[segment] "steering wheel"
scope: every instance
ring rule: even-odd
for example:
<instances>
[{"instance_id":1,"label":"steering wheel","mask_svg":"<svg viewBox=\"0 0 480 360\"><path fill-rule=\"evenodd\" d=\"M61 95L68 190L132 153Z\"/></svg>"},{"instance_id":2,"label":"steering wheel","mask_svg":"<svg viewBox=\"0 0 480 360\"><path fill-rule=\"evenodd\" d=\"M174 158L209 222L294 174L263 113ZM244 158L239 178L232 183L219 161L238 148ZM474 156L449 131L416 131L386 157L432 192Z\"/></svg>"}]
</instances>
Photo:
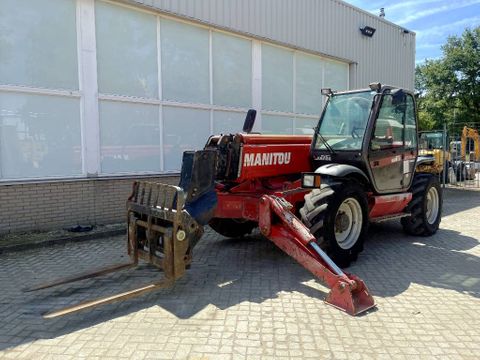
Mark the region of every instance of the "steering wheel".
<instances>
[{"instance_id":1,"label":"steering wheel","mask_svg":"<svg viewBox=\"0 0 480 360\"><path fill-rule=\"evenodd\" d=\"M354 127L351 132L352 138L359 138L362 136L356 132L358 131L356 130L363 130L362 128L358 127Z\"/></svg>"}]
</instances>

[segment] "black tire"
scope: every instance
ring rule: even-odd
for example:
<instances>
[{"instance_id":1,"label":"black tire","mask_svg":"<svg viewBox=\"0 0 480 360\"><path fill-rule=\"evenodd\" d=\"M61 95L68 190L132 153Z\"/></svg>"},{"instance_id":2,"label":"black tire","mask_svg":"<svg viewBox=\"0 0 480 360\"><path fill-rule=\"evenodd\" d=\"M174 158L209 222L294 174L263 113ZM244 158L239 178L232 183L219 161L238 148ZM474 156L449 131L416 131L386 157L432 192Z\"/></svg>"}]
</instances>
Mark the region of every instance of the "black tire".
<instances>
[{"instance_id":1,"label":"black tire","mask_svg":"<svg viewBox=\"0 0 480 360\"><path fill-rule=\"evenodd\" d=\"M444 180L443 180L445 176L445 184L448 184L449 182L448 175L448 171L446 176L443 171L438 174L435 174L435 177L436 175L440 183L443 183Z\"/></svg>"},{"instance_id":2,"label":"black tire","mask_svg":"<svg viewBox=\"0 0 480 360\"><path fill-rule=\"evenodd\" d=\"M442 205L443 200L442 191L440 184L437 178L430 174L415 174L410 191L412 192L413 196L411 201L405 210L411 213L411 216L402 218L401 223L405 232L410 235L419 236L431 236L438 230L441 219ZM436 217L429 220L427 208L427 196L433 187L438 195L438 211Z\"/></svg>"},{"instance_id":3,"label":"black tire","mask_svg":"<svg viewBox=\"0 0 480 360\"><path fill-rule=\"evenodd\" d=\"M245 221L233 219L223 218L212 218L209 223L210 227L216 232L226 237L234 238L241 237L245 235L250 234L255 227L257 227L256 223L252 221Z\"/></svg>"},{"instance_id":4,"label":"black tire","mask_svg":"<svg viewBox=\"0 0 480 360\"><path fill-rule=\"evenodd\" d=\"M457 164L456 169L456 177L457 181L461 182L465 180L466 178L466 168L464 163L462 162L461 162Z\"/></svg>"},{"instance_id":5,"label":"black tire","mask_svg":"<svg viewBox=\"0 0 480 360\"><path fill-rule=\"evenodd\" d=\"M448 182L455 185L457 181L456 178L455 172L455 168L453 164L451 167L449 167L447 174Z\"/></svg>"},{"instance_id":6,"label":"black tire","mask_svg":"<svg viewBox=\"0 0 480 360\"><path fill-rule=\"evenodd\" d=\"M446 184L450 183L449 174L449 170L452 166L451 162L450 161L446 161L443 168L445 169L443 171L439 173L439 182L442 183L445 176L445 184Z\"/></svg>"},{"instance_id":7,"label":"black tire","mask_svg":"<svg viewBox=\"0 0 480 360\"><path fill-rule=\"evenodd\" d=\"M364 190L360 185L350 182L346 182L339 185L335 185L331 186L325 185L320 189L315 189L305 196L305 205L300 210L300 214L303 222L309 227L311 232L316 238L319 245L331 258L337 265L344 268L349 266L351 262L356 260L359 254L363 249L364 240L368 229L368 207L367 198ZM341 244L337 241L336 232L336 219L338 222L338 212L341 205L345 202L349 203L352 197L360 207L359 211L362 223L358 226L352 236L351 240L346 243ZM353 227L348 230L353 232Z\"/></svg>"}]
</instances>

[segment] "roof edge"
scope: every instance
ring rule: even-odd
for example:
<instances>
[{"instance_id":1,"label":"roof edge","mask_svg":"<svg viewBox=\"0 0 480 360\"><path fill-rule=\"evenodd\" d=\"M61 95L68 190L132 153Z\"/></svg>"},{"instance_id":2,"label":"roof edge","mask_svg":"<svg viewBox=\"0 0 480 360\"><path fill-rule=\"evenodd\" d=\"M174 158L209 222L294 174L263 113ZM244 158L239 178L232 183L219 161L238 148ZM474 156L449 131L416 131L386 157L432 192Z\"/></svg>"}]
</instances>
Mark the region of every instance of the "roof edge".
<instances>
[{"instance_id":1,"label":"roof edge","mask_svg":"<svg viewBox=\"0 0 480 360\"><path fill-rule=\"evenodd\" d=\"M410 33L416 36L416 32L397 24L382 17L378 16L375 15L368 11L351 4L343 0L330 0L332 1L343 5L352 9L353 10L366 15L374 19L380 20L382 22L387 24L398 28L402 30L406 30Z\"/></svg>"}]
</instances>

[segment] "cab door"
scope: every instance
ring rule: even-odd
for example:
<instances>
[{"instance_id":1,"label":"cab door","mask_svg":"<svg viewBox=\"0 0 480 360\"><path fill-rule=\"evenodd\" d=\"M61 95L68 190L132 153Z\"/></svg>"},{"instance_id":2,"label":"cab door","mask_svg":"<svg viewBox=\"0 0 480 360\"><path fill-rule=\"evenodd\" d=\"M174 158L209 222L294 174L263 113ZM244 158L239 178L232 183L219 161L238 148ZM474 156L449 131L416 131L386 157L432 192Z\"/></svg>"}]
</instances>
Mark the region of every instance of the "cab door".
<instances>
[{"instance_id":1,"label":"cab door","mask_svg":"<svg viewBox=\"0 0 480 360\"><path fill-rule=\"evenodd\" d=\"M383 95L371 138L369 150L369 164L375 186L378 192L383 193L390 193L403 191L409 188L412 180L416 158L417 150L417 133L414 101L412 96L400 90L395 93L388 93Z\"/></svg>"}]
</instances>

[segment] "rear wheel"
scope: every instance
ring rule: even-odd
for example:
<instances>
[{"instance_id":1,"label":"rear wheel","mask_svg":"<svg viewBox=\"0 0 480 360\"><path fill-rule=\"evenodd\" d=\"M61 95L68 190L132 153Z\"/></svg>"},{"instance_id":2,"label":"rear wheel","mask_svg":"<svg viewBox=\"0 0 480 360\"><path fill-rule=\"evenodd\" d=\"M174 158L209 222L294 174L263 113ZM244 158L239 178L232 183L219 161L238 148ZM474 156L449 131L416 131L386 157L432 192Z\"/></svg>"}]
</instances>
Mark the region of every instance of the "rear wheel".
<instances>
[{"instance_id":1,"label":"rear wheel","mask_svg":"<svg viewBox=\"0 0 480 360\"><path fill-rule=\"evenodd\" d=\"M436 177L429 174L416 174L413 181L411 189L413 195L411 201L405 210L412 215L401 219L402 226L407 234L418 236L428 236L432 235L438 230L441 219L442 201L442 190Z\"/></svg>"},{"instance_id":2,"label":"rear wheel","mask_svg":"<svg viewBox=\"0 0 480 360\"><path fill-rule=\"evenodd\" d=\"M212 218L209 223L210 227L216 232L226 237L234 238L241 237L245 235L250 234L257 225L255 222L246 220L239 219L219 218Z\"/></svg>"},{"instance_id":3,"label":"rear wheel","mask_svg":"<svg viewBox=\"0 0 480 360\"><path fill-rule=\"evenodd\" d=\"M365 193L362 187L353 183L342 183L341 185L329 186L325 186L320 189L316 189L305 196L305 205L300 211L303 222L309 227L311 232L317 239L318 244L323 248L336 264L341 267L345 267L349 266L351 262L356 260L359 254L363 249L364 238L367 231L368 224L367 201Z\"/></svg>"}]
</instances>

